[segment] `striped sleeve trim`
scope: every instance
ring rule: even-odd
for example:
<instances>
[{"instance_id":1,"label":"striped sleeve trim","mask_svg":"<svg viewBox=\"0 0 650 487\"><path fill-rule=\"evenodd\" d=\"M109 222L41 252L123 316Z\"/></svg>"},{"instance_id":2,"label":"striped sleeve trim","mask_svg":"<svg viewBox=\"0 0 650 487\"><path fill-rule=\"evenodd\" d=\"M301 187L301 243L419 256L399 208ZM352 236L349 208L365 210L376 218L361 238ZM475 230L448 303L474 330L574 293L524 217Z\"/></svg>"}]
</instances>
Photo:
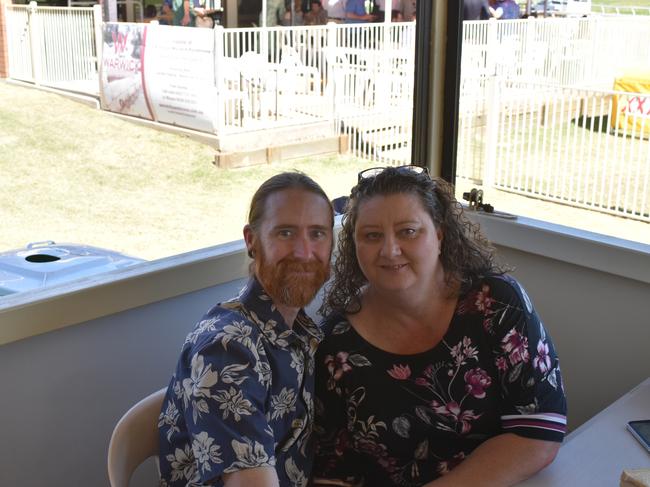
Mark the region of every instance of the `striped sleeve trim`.
<instances>
[{"instance_id":1,"label":"striped sleeve trim","mask_svg":"<svg viewBox=\"0 0 650 487\"><path fill-rule=\"evenodd\" d=\"M566 416L554 413L539 413L541 414L518 415L507 415L501 416L502 429L527 428L532 428L557 432L562 434L566 433Z\"/></svg>"}]
</instances>

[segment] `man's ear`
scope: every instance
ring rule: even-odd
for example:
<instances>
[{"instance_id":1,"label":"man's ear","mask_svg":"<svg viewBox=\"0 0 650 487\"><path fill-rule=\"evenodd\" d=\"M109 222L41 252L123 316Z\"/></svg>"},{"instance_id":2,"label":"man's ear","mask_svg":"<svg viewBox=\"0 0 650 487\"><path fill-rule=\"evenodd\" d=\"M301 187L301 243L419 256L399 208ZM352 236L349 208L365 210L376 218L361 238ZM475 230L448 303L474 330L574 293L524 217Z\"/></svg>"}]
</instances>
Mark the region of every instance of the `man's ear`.
<instances>
[{"instance_id":1,"label":"man's ear","mask_svg":"<svg viewBox=\"0 0 650 487\"><path fill-rule=\"evenodd\" d=\"M254 254L253 251L255 246L254 244L255 240L255 236L253 230L248 224L243 227L243 234L245 243L247 250L248 255L250 258L254 258Z\"/></svg>"}]
</instances>

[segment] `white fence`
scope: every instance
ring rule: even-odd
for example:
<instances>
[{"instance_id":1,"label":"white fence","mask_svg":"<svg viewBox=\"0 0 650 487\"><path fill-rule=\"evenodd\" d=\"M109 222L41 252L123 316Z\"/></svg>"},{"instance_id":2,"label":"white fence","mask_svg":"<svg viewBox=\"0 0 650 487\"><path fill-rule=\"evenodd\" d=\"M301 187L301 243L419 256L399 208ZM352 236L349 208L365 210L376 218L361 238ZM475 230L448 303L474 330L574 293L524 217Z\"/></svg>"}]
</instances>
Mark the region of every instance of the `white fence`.
<instances>
[{"instance_id":1,"label":"white fence","mask_svg":"<svg viewBox=\"0 0 650 487\"><path fill-rule=\"evenodd\" d=\"M413 93L415 24L411 23L387 24L330 25L321 27L307 27L255 29L223 29L223 54L220 91L224 96L222 125L226 133L272 128L282 125L300 125L315 121L332 120L337 133L348 134L349 149L371 159L388 163L410 161L411 126Z\"/></svg>"},{"instance_id":2,"label":"white fence","mask_svg":"<svg viewBox=\"0 0 650 487\"><path fill-rule=\"evenodd\" d=\"M650 219L646 193L650 160L647 122L640 111L641 123L616 126L611 121L613 99L626 95L610 92L615 77L630 67L650 67L650 16L594 16L583 19L532 19L513 21L464 22L463 35L457 177L495 185L499 188L646 220ZM301 131L311 123L330 123L336 133L346 134L351 152L386 165L410 163L413 91L415 23L394 23L255 29L215 29L218 136L257 134L280 127ZM8 6L10 77L80 90L83 83L97 84L96 42L101 22L91 9ZM636 100L650 106L650 101L642 95Z\"/></svg>"},{"instance_id":3,"label":"white fence","mask_svg":"<svg viewBox=\"0 0 650 487\"><path fill-rule=\"evenodd\" d=\"M466 111L462 115L457 176L480 181L483 185L526 195L639 219L650 222L650 140L650 95L534 84L498 79L488 81L489 100L471 114Z\"/></svg>"},{"instance_id":4,"label":"white fence","mask_svg":"<svg viewBox=\"0 0 650 487\"><path fill-rule=\"evenodd\" d=\"M8 42L9 76L16 79L85 92L96 92L98 80L97 73L97 55L94 30L96 14L92 8L37 7L33 1L31 5L6 5L8 21L6 25Z\"/></svg>"},{"instance_id":5,"label":"white fence","mask_svg":"<svg viewBox=\"0 0 650 487\"><path fill-rule=\"evenodd\" d=\"M522 81L611 89L615 77L625 70L650 67L650 17L612 17L592 16L585 18L556 18L496 21L497 20L464 22L461 69L463 82L494 75Z\"/></svg>"},{"instance_id":6,"label":"white fence","mask_svg":"<svg viewBox=\"0 0 650 487\"><path fill-rule=\"evenodd\" d=\"M521 21L465 22L462 50L458 150L456 176L477 183L531 196L650 221L650 208L645 193L650 173L650 143L647 139L650 131L650 98L643 95L628 95L611 91L615 80L627 71L650 66L650 17L593 17L585 19L529 19ZM624 102L634 98L635 123L612 125L613 101L619 98Z\"/></svg>"}]
</instances>

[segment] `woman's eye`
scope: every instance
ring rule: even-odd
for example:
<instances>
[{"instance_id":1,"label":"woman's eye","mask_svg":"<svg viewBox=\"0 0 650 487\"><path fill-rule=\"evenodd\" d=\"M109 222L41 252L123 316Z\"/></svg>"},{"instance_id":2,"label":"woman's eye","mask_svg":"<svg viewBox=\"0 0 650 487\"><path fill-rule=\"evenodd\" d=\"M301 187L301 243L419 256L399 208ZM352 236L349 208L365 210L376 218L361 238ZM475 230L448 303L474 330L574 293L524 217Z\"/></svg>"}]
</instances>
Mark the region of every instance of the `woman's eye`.
<instances>
[{"instance_id":1,"label":"woman's eye","mask_svg":"<svg viewBox=\"0 0 650 487\"><path fill-rule=\"evenodd\" d=\"M366 239L371 240L376 240L380 238L381 236L382 235L378 232L370 232L366 234Z\"/></svg>"},{"instance_id":2,"label":"woman's eye","mask_svg":"<svg viewBox=\"0 0 650 487\"><path fill-rule=\"evenodd\" d=\"M412 236L416 235L417 232L416 229L412 228L406 228L401 230L402 235L407 236Z\"/></svg>"}]
</instances>

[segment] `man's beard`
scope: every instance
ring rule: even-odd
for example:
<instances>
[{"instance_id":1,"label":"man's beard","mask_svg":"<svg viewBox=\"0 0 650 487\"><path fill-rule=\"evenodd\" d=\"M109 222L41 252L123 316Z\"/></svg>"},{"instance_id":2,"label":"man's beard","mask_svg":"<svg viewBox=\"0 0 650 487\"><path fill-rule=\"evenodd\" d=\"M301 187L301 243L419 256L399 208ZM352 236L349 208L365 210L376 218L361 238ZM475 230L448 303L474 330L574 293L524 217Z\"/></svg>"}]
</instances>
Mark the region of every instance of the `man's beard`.
<instances>
[{"instance_id":1,"label":"man's beard","mask_svg":"<svg viewBox=\"0 0 650 487\"><path fill-rule=\"evenodd\" d=\"M257 248L256 253L256 274L265 291L272 299L273 303L298 308L302 308L309 304L329 277L329 260L326 264L316 260L306 262L287 257L274 264L267 264L262 248ZM304 272L309 272L309 274L299 274Z\"/></svg>"}]
</instances>

